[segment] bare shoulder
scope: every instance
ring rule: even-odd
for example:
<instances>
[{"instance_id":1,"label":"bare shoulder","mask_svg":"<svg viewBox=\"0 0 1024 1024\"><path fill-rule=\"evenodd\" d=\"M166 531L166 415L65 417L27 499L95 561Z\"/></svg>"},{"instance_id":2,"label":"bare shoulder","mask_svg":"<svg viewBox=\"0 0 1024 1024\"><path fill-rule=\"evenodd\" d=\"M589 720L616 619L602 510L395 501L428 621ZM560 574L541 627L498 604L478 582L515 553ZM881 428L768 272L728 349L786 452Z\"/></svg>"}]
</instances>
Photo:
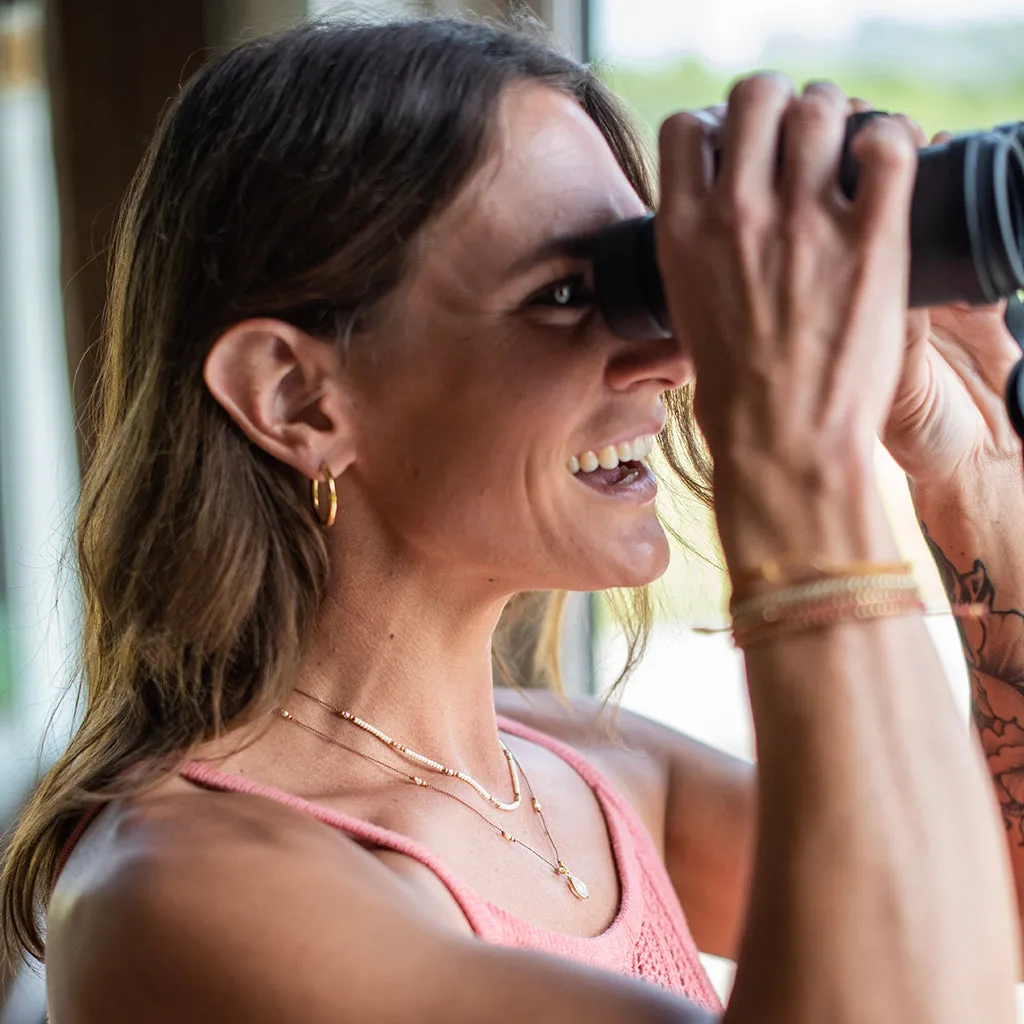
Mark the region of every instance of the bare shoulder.
<instances>
[{"instance_id":1,"label":"bare shoulder","mask_svg":"<svg viewBox=\"0 0 1024 1024\"><path fill-rule=\"evenodd\" d=\"M709 1018L682 1000L647 985L537 953L493 947L446 928L410 898L406 884L357 843L290 809L253 796L172 790L135 801L112 804L99 815L69 861L51 901L48 923L48 1000L53 1024L169 1024L186 1020L196 1024L338 1024L375 1019L414 1024L438 1020L461 1024L487 1018L499 1024L529 1018L536 1024L707 1022Z\"/></svg>"},{"instance_id":2,"label":"bare shoulder","mask_svg":"<svg viewBox=\"0 0 1024 1024\"><path fill-rule=\"evenodd\" d=\"M301 921L303 927L319 928L327 900L356 911L360 892L374 891L377 904L400 898L403 883L352 840L283 805L254 796L208 792L175 786L173 782L156 793L108 805L90 826L63 870L47 910L47 975L52 1018L60 1024L100 1021L164 1021L185 1019L206 1020L177 1002L202 1001L202 991L216 991L221 982L208 974L224 964L245 963L256 972L275 946L274 937ZM165 991L164 979L174 978L174 991ZM118 1005L109 1003L114 990ZM256 1014L241 1019L263 1020Z\"/></svg>"}]
</instances>

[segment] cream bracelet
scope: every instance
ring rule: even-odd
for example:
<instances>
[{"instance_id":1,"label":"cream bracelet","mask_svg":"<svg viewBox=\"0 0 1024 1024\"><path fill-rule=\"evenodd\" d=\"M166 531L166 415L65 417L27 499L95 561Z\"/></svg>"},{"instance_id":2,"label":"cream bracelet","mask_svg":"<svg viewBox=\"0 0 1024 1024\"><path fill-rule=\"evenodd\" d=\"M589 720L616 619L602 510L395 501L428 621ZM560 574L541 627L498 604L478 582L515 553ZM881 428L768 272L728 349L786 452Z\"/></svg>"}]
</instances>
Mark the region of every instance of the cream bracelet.
<instances>
[{"instance_id":1,"label":"cream bracelet","mask_svg":"<svg viewBox=\"0 0 1024 1024\"><path fill-rule=\"evenodd\" d=\"M843 623L925 612L925 605L915 593L907 592L899 596L886 596L877 592L863 592L834 598L814 604L797 605L774 612L772 619L738 621L734 624L733 636L736 646L744 649L769 640L780 634L823 628Z\"/></svg>"},{"instance_id":2,"label":"cream bracelet","mask_svg":"<svg viewBox=\"0 0 1024 1024\"><path fill-rule=\"evenodd\" d=\"M754 619L765 622L773 622L777 612L797 606L826 602L834 598L848 595L871 594L887 597L899 596L910 593L919 598L918 585L912 576L905 572L845 577L830 577L794 586L774 589L739 601L733 600L730 609L734 622L739 619Z\"/></svg>"},{"instance_id":3,"label":"cream bracelet","mask_svg":"<svg viewBox=\"0 0 1024 1024\"><path fill-rule=\"evenodd\" d=\"M825 578L846 578L879 575L911 575L912 564L905 562L886 563L869 561L856 561L848 563L835 563L821 555L791 555L768 559L754 568L738 570L732 574L733 589L737 599L746 596L746 592L763 584L795 585Z\"/></svg>"}]
</instances>

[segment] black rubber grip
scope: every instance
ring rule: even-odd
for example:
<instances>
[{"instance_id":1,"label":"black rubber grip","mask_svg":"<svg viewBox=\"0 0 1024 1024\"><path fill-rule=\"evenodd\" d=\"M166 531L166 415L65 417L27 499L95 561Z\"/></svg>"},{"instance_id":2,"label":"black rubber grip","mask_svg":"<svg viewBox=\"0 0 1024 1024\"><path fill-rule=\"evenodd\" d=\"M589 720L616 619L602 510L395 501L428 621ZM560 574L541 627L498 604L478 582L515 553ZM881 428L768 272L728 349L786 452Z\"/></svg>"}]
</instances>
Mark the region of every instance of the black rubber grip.
<instances>
[{"instance_id":1,"label":"black rubber grip","mask_svg":"<svg viewBox=\"0 0 1024 1024\"><path fill-rule=\"evenodd\" d=\"M1020 437L1024 440L1024 358L1011 371L1008 382L1006 400L1007 409L1012 425Z\"/></svg>"}]
</instances>

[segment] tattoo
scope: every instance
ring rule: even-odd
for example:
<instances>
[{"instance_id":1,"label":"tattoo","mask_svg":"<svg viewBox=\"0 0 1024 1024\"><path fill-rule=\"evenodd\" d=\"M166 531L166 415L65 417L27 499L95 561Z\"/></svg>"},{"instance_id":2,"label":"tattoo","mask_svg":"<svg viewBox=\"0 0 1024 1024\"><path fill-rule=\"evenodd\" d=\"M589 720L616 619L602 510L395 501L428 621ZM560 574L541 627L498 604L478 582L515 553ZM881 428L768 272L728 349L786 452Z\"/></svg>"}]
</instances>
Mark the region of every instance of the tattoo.
<instances>
[{"instance_id":1,"label":"tattoo","mask_svg":"<svg viewBox=\"0 0 1024 1024\"><path fill-rule=\"evenodd\" d=\"M996 592L986 565L977 558L969 570L960 572L933 539L922 521L922 528L951 603L983 606L983 617L957 617L957 622L969 671L971 686L971 712L996 789L1005 825L1019 847L1024 848L1024 613L1015 609L997 609Z\"/></svg>"}]
</instances>

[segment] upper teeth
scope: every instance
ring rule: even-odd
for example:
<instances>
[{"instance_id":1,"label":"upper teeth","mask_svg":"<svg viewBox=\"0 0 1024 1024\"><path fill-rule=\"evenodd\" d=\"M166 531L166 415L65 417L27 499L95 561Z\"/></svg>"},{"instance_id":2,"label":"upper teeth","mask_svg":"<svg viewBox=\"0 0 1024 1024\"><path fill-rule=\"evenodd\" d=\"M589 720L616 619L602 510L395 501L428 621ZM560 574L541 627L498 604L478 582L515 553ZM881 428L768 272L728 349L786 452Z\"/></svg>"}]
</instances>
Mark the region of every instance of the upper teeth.
<instances>
[{"instance_id":1,"label":"upper teeth","mask_svg":"<svg viewBox=\"0 0 1024 1024\"><path fill-rule=\"evenodd\" d=\"M640 460L650 454L654 446L654 435L645 435L640 437L614 445L608 445L596 451L589 450L577 455L570 456L568 463L568 470L575 475L580 472L592 472L598 468L613 469L621 462Z\"/></svg>"}]
</instances>

